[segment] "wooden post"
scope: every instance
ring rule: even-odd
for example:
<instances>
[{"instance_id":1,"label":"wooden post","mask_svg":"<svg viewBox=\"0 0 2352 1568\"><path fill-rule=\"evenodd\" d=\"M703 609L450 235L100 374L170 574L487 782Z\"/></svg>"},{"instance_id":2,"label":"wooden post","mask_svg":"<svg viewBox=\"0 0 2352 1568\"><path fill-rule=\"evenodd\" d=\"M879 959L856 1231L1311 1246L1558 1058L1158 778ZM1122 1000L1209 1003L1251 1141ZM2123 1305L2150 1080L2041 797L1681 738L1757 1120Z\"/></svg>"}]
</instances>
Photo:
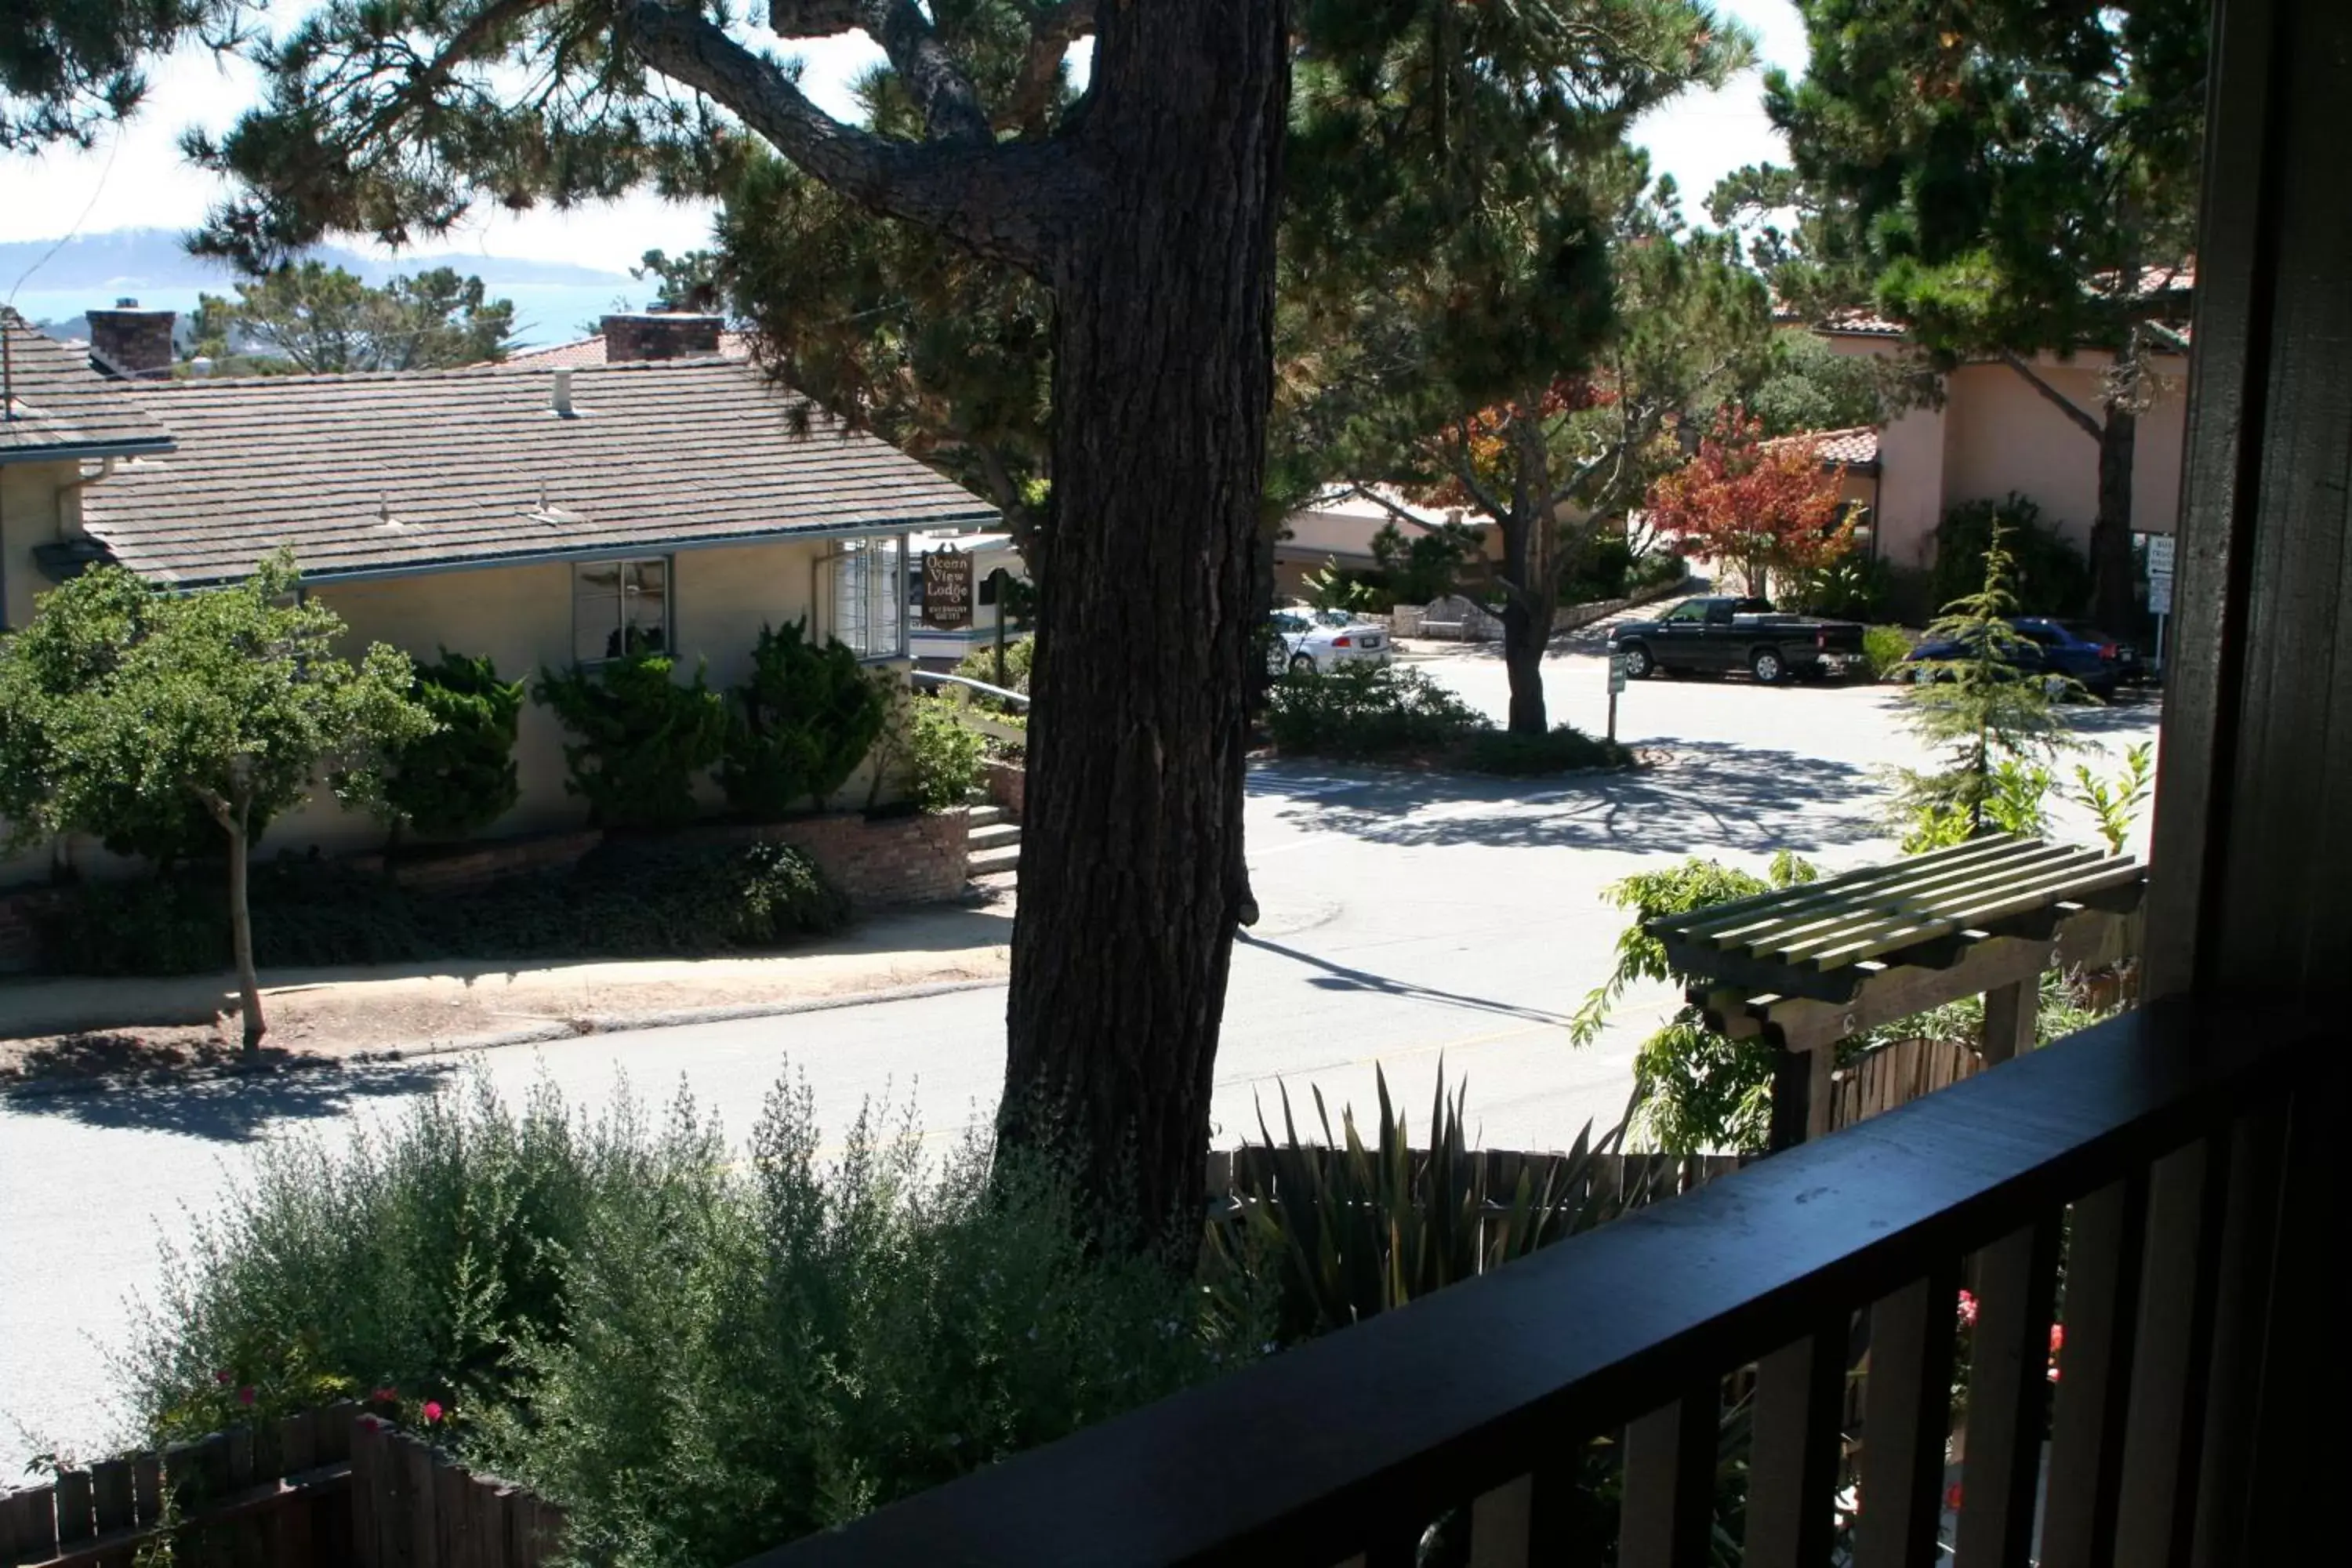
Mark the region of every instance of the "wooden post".
<instances>
[{"instance_id":1,"label":"wooden post","mask_svg":"<svg viewBox=\"0 0 2352 1568\"><path fill-rule=\"evenodd\" d=\"M1806 1140L1811 1117L1812 1052L1783 1049L1778 1050L1774 1058L1770 1121L1767 1148L1775 1152L1796 1146Z\"/></svg>"},{"instance_id":2,"label":"wooden post","mask_svg":"<svg viewBox=\"0 0 2352 1568\"><path fill-rule=\"evenodd\" d=\"M1985 994L1984 1015L1980 1039L1982 1058L1986 1066L1999 1065L2032 1047L2037 1037L2039 975L1989 990Z\"/></svg>"}]
</instances>

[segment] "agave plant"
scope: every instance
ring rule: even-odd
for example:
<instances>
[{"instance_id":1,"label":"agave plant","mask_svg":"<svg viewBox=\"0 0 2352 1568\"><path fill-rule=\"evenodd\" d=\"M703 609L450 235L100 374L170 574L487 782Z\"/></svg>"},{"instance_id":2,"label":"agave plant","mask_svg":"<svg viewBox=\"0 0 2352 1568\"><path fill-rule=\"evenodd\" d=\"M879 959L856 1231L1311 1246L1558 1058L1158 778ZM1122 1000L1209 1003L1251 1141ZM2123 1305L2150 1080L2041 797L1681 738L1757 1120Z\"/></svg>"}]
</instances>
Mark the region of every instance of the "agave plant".
<instances>
[{"instance_id":1,"label":"agave plant","mask_svg":"<svg viewBox=\"0 0 2352 1568\"><path fill-rule=\"evenodd\" d=\"M1378 1121L1368 1145L1351 1110L1343 1108L1337 1134L1320 1089L1313 1091L1319 1142L1302 1140L1286 1088L1280 1092L1284 1136L1277 1142L1259 1112L1261 1144L1236 1154L1234 1210L1208 1237L1213 1273L1275 1282L1278 1331L1286 1342L1305 1339L1389 1310L1488 1270L1649 1201L1664 1164L1617 1183L1608 1166L1622 1140L1622 1124L1596 1138L1589 1122L1565 1155L1515 1159L1469 1148L1465 1113L1466 1086L1449 1091L1441 1068L1429 1114L1427 1147L1413 1148L1406 1119L1393 1106L1383 1073L1376 1072Z\"/></svg>"}]
</instances>

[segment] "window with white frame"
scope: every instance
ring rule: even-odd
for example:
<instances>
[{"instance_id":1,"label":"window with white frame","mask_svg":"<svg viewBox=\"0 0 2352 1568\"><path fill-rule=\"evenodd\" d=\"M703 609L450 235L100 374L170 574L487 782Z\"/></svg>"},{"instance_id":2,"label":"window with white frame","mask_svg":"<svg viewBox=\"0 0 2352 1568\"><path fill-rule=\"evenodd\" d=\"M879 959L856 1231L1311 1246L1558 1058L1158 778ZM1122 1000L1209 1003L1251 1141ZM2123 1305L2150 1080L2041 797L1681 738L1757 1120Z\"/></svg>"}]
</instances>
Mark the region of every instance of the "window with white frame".
<instances>
[{"instance_id":1,"label":"window with white frame","mask_svg":"<svg viewBox=\"0 0 2352 1568\"><path fill-rule=\"evenodd\" d=\"M910 560L905 537L856 539L840 542L828 559L830 634L866 660L903 658L907 649L908 604L906 564Z\"/></svg>"},{"instance_id":2,"label":"window with white frame","mask_svg":"<svg viewBox=\"0 0 2352 1568\"><path fill-rule=\"evenodd\" d=\"M671 650L670 602L670 562L665 557L587 563L574 565L574 657L580 663L594 663L633 653L663 654Z\"/></svg>"}]
</instances>

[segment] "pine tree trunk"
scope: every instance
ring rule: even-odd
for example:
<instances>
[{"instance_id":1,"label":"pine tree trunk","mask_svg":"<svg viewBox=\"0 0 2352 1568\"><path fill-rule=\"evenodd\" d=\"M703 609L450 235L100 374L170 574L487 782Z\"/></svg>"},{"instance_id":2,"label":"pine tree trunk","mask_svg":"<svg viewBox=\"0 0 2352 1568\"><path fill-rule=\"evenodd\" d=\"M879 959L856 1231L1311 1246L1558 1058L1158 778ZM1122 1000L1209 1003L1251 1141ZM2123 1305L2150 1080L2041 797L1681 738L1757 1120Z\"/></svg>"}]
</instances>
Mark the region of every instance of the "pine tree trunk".
<instances>
[{"instance_id":1,"label":"pine tree trunk","mask_svg":"<svg viewBox=\"0 0 2352 1568\"><path fill-rule=\"evenodd\" d=\"M2131 637L2137 616L2137 569L2131 540L2137 413L2125 402L2108 403L2098 448L2097 510L2090 542L2093 622L2100 628L2116 636Z\"/></svg>"},{"instance_id":2,"label":"pine tree trunk","mask_svg":"<svg viewBox=\"0 0 2352 1568\"><path fill-rule=\"evenodd\" d=\"M257 1059L266 1027L254 954L248 896L248 869L249 837L241 820L227 825L227 876L233 955L240 994L243 1026L243 1054L248 1063Z\"/></svg>"},{"instance_id":3,"label":"pine tree trunk","mask_svg":"<svg viewBox=\"0 0 2352 1568\"><path fill-rule=\"evenodd\" d=\"M1030 754L1008 1014L1008 1066L999 1132L1007 1151L1049 1146L1076 1163L1091 1194L1139 1226L1137 1240L1188 1263L1199 1243L1213 1070L1239 904L1247 661L1260 656L1249 608L1272 374L1274 222L1289 79L1281 0L1155 0L1102 8L1085 133L1102 192L1085 230L1056 264L1052 517L1043 545Z\"/></svg>"}]
</instances>

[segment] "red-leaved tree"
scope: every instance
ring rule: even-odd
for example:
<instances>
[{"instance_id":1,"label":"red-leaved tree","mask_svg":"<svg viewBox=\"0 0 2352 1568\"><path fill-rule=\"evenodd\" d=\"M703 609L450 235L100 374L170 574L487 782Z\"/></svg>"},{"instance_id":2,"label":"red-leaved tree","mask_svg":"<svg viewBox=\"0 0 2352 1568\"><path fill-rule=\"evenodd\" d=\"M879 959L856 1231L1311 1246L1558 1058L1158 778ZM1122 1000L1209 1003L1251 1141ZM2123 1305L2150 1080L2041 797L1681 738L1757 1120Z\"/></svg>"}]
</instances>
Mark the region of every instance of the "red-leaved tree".
<instances>
[{"instance_id":1,"label":"red-leaved tree","mask_svg":"<svg viewBox=\"0 0 2352 1568\"><path fill-rule=\"evenodd\" d=\"M1766 597L1773 574L1787 576L1827 566L1853 547L1855 528L1840 498L1845 469L1822 464L1816 441L1801 437L1764 441L1759 422L1736 408L1726 408L1689 464L1656 480L1647 495L1648 522L1685 554L1740 566L1752 594Z\"/></svg>"}]
</instances>

